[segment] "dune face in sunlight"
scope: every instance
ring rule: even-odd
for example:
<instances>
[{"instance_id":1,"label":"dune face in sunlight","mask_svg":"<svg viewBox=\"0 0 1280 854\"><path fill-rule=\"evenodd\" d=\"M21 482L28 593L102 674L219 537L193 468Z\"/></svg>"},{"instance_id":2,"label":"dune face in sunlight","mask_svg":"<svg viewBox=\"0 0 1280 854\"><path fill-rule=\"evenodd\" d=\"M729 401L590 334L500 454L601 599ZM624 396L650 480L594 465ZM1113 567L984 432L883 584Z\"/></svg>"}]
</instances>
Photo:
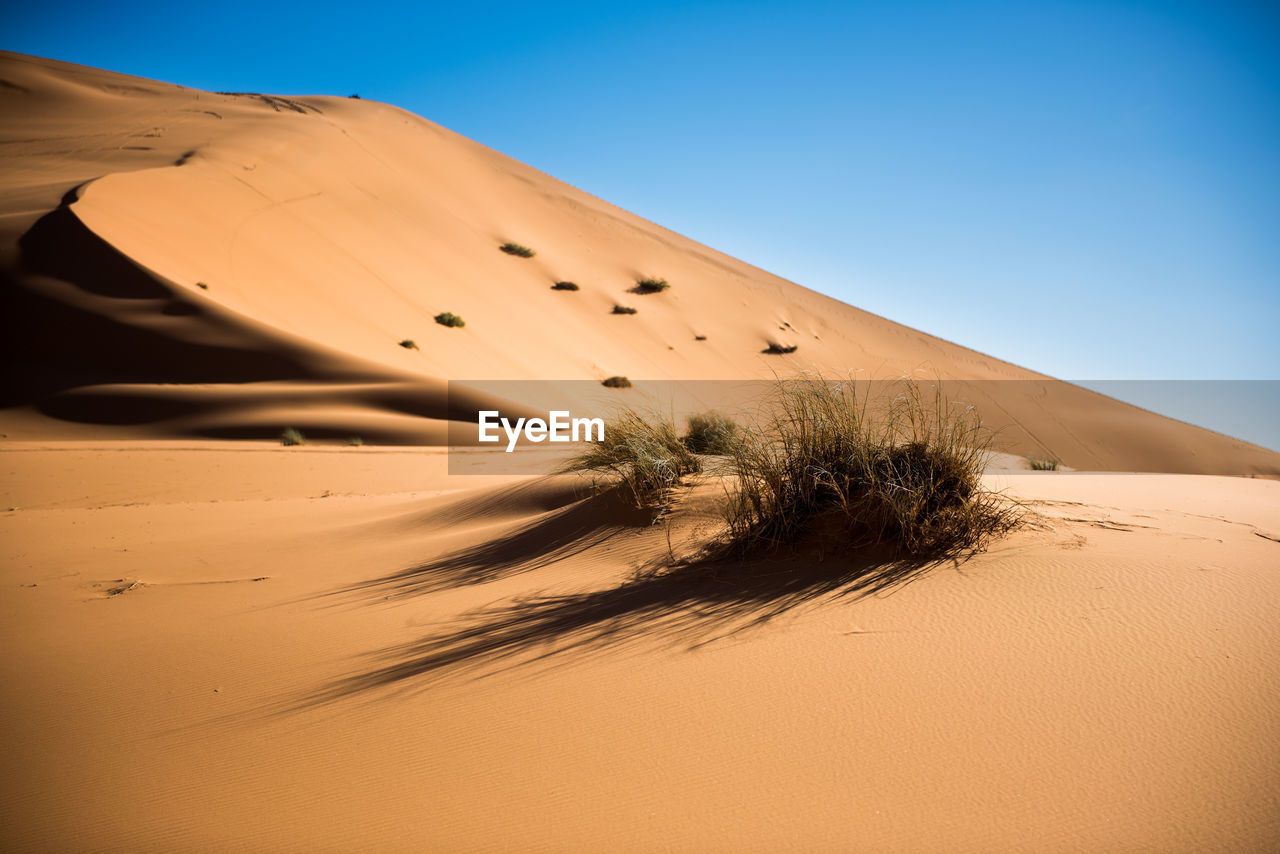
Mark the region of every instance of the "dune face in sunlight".
<instances>
[{"instance_id":1,"label":"dune face in sunlight","mask_svg":"<svg viewBox=\"0 0 1280 854\"><path fill-rule=\"evenodd\" d=\"M271 438L286 424L320 439L358 435L377 443L443 442L443 379L758 379L813 368L832 374L890 377L913 371L948 379L1017 381L991 411L1017 454L1052 454L1074 468L1280 475L1280 455L1144 412L860 311L701 246L400 109L362 99L209 93L16 54L1 54L4 169L3 229L7 363L14 377L0 415L9 436ZM644 304L625 323L608 315L627 299ZM573 281L593 283L572 300L555 291Z\"/></svg>"},{"instance_id":2,"label":"dune face in sunlight","mask_svg":"<svg viewBox=\"0 0 1280 854\"><path fill-rule=\"evenodd\" d=\"M356 98L210 93L19 54L0 52L0 285L6 379L0 407L0 727L6 734L0 848L37 851L1105 851L1280 850L1280 643L1280 454L1083 390L864 312L710 250L398 108ZM968 439L881 445L856 467L840 442L799 430L748 443L745 426L712 406L658 425L633 423L628 446L592 445L578 475L508 472L468 446L464 468L442 446L486 420L495 455L596 423L562 401L521 396L539 380L581 384L584 397L635 406L680 384L789 378L946 379L972 398L1004 454L981 455ZM1019 524L973 513L975 536L924 537L931 512L963 513L994 495L1017 503ZM735 526L761 549L724 550ZM878 535L850 536L870 506Z\"/></svg>"}]
</instances>

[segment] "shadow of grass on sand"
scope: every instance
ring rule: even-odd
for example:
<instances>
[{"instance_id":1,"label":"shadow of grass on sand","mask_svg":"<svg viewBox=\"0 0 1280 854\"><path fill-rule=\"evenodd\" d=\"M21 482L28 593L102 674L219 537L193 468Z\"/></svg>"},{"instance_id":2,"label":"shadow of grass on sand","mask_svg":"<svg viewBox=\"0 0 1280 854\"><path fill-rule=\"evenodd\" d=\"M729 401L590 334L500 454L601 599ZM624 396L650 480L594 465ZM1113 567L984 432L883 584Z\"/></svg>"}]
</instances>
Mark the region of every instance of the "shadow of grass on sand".
<instances>
[{"instance_id":1,"label":"shadow of grass on sand","mask_svg":"<svg viewBox=\"0 0 1280 854\"><path fill-rule=\"evenodd\" d=\"M700 646L762 624L800 606L876 594L908 582L935 565L959 563L960 557L907 562L874 548L836 557L815 552L799 552L748 561L708 557L641 569L617 586L578 593L530 596L474 611L422 638L372 654L365 671L326 684L300 701L299 706L321 705L381 689L416 690L447 676L482 676L568 654L611 648L638 641ZM516 543L506 541L487 545L515 566ZM533 565L546 565L546 548L529 556ZM469 549L466 560L476 559L482 552Z\"/></svg>"},{"instance_id":2,"label":"shadow of grass on sand","mask_svg":"<svg viewBox=\"0 0 1280 854\"><path fill-rule=\"evenodd\" d=\"M337 593L378 595L389 601L435 593L454 588L491 582L514 575L533 571L586 552L624 531L652 524L652 511L637 509L627 504L614 489L576 500L541 514L533 522L508 533L387 575L359 582L342 589ZM477 507L467 506L473 513Z\"/></svg>"}]
</instances>

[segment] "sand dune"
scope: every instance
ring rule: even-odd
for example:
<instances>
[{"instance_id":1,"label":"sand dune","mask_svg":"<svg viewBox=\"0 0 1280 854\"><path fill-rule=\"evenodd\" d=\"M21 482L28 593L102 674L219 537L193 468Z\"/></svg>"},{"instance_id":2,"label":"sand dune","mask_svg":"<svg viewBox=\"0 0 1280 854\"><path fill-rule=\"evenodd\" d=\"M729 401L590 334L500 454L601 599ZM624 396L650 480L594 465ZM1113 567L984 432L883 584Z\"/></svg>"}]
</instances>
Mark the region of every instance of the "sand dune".
<instances>
[{"instance_id":1,"label":"sand dune","mask_svg":"<svg viewBox=\"0 0 1280 854\"><path fill-rule=\"evenodd\" d=\"M209 93L31 57L5 53L0 61L4 187L2 248L6 279L6 360L15 378L6 395L5 432L14 437L269 437L292 425L320 438L359 434L370 442L441 442L444 380L559 379L699 380L757 378L808 369L882 379L914 371L949 380L1010 381L984 415L1014 453L1053 456L1076 468L1276 475L1280 455L1127 406L858 310L708 249L395 107L358 99ZM629 294L638 277L664 276L673 286L661 294ZM537 249L532 259L497 251L508 239ZM432 320L446 310L464 317L466 328L450 329ZM798 349L785 357L761 352L774 343ZM638 308L633 316L610 314L616 302ZM577 282L577 292L551 290L559 279Z\"/></svg>"},{"instance_id":2,"label":"sand dune","mask_svg":"<svg viewBox=\"0 0 1280 854\"><path fill-rule=\"evenodd\" d=\"M0 264L6 381L0 411L0 727L5 733L0 848L18 851L1271 851L1280 848L1276 772L1280 765L1279 454L1120 403L863 312L703 247L395 107L345 98L210 93L12 53L0 57ZM967 394L1004 442L985 480L1025 504L1028 523L980 555L927 567L866 550L840 556L805 548L740 562L707 562L699 552L720 533L723 480L711 474L688 484L660 524L574 475L458 475L441 444L480 407L526 404L519 380L562 380L592 388L611 374L634 379L633 400L680 383L766 379L812 370L861 378L940 377ZM1027 472L1021 455L1053 456L1081 472ZM286 448L272 439L288 425L326 442ZM666 292L632 293L641 276L666 277ZM499 251L506 240L536 248L530 259ZM440 311L465 317L462 329L435 323Z\"/></svg>"}]
</instances>

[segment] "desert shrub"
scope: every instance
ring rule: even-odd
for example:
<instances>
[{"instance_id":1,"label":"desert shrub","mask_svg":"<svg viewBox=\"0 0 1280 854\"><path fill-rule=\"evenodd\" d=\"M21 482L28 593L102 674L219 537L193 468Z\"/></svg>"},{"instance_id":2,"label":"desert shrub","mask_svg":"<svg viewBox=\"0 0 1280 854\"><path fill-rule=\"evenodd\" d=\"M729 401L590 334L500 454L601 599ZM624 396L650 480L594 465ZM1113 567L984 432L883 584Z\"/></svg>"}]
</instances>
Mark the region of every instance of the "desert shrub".
<instances>
[{"instance_id":1,"label":"desert shrub","mask_svg":"<svg viewBox=\"0 0 1280 854\"><path fill-rule=\"evenodd\" d=\"M576 291L580 290L579 286L576 283L568 281L560 281L555 283L552 287L553 290L570 291Z\"/></svg>"},{"instance_id":2,"label":"desert shrub","mask_svg":"<svg viewBox=\"0 0 1280 854\"><path fill-rule=\"evenodd\" d=\"M664 278L646 277L637 280L635 286L629 291L638 294L649 294L661 292L668 289L670 285Z\"/></svg>"},{"instance_id":3,"label":"desert shrub","mask_svg":"<svg viewBox=\"0 0 1280 854\"><path fill-rule=\"evenodd\" d=\"M625 306L616 303L613 308L612 313L616 315L633 315L637 313L637 309L633 307Z\"/></svg>"},{"instance_id":4,"label":"desert shrub","mask_svg":"<svg viewBox=\"0 0 1280 854\"><path fill-rule=\"evenodd\" d=\"M682 443L673 421L653 412L643 412L627 408L610 417L603 441L591 443L586 450L566 463L563 470L569 472L591 472L604 475L615 483L635 505L641 507L659 507L668 503L672 491L686 475L700 471L699 458Z\"/></svg>"},{"instance_id":5,"label":"desert shrub","mask_svg":"<svg viewBox=\"0 0 1280 854\"><path fill-rule=\"evenodd\" d=\"M363 438L358 435L353 435L347 438L346 443L349 446L357 447L365 445Z\"/></svg>"},{"instance_id":6,"label":"desert shrub","mask_svg":"<svg viewBox=\"0 0 1280 854\"><path fill-rule=\"evenodd\" d=\"M419 350L418 346L414 340L410 339L405 339L399 342L399 344L402 348L413 350Z\"/></svg>"},{"instance_id":7,"label":"desert shrub","mask_svg":"<svg viewBox=\"0 0 1280 854\"><path fill-rule=\"evenodd\" d=\"M525 258L530 258L536 255L535 250L526 246L513 242L506 242L499 247L501 251L514 256Z\"/></svg>"},{"instance_id":8,"label":"desert shrub","mask_svg":"<svg viewBox=\"0 0 1280 854\"><path fill-rule=\"evenodd\" d=\"M306 438L301 432L294 428L288 427L283 430L279 437L282 445L287 446L293 446L306 444Z\"/></svg>"},{"instance_id":9,"label":"desert shrub","mask_svg":"<svg viewBox=\"0 0 1280 854\"><path fill-rule=\"evenodd\" d=\"M611 376L602 381L602 385L608 388L617 388L619 389L632 387L632 384L628 378L624 376Z\"/></svg>"},{"instance_id":10,"label":"desert shrub","mask_svg":"<svg viewBox=\"0 0 1280 854\"><path fill-rule=\"evenodd\" d=\"M361 99L361 97L358 93L354 93L347 96L351 99Z\"/></svg>"},{"instance_id":11,"label":"desert shrub","mask_svg":"<svg viewBox=\"0 0 1280 854\"><path fill-rule=\"evenodd\" d=\"M695 453L720 455L729 453L738 430L738 425L730 418L722 413L713 411L688 416L686 433L683 439L685 446Z\"/></svg>"},{"instance_id":12,"label":"desert shrub","mask_svg":"<svg viewBox=\"0 0 1280 854\"><path fill-rule=\"evenodd\" d=\"M196 282L196 286L204 290L209 290L209 285L204 282Z\"/></svg>"},{"instance_id":13,"label":"desert shrub","mask_svg":"<svg viewBox=\"0 0 1280 854\"><path fill-rule=\"evenodd\" d=\"M1031 470L1038 471L1057 471L1060 466L1060 461L1050 458L1035 458L1029 457L1026 458Z\"/></svg>"},{"instance_id":14,"label":"desert shrub","mask_svg":"<svg viewBox=\"0 0 1280 854\"><path fill-rule=\"evenodd\" d=\"M700 335L695 335L695 341L706 341L708 336L699 334Z\"/></svg>"},{"instance_id":15,"label":"desert shrub","mask_svg":"<svg viewBox=\"0 0 1280 854\"><path fill-rule=\"evenodd\" d=\"M1018 518L1012 503L982 487L981 476L991 439L972 408L951 405L936 389L930 398L916 383L906 382L897 394L874 400L850 383L834 383L816 376L780 381L755 430L744 431L729 447L729 468L738 482L730 491L724 511L732 542L741 552L793 543L810 534L833 536L844 546L886 544L913 557L938 557L981 548L991 537L1012 529Z\"/></svg>"},{"instance_id":16,"label":"desert shrub","mask_svg":"<svg viewBox=\"0 0 1280 854\"><path fill-rule=\"evenodd\" d=\"M465 322L461 317L450 312L443 312L433 317L436 323L449 327L458 328L465 327Z\"/></svg>"},{"instance_id":17,"label":"desert shrub","mask_svg":"<svg viewBox=\"0 0 1280 854\"><path fill-rule=\"evenodd\" d=\"M769 354L789 354L794 352L798 349L798 345L782 345L772 341L767 348L762 352Z\"/></svg>"}]
</instances>

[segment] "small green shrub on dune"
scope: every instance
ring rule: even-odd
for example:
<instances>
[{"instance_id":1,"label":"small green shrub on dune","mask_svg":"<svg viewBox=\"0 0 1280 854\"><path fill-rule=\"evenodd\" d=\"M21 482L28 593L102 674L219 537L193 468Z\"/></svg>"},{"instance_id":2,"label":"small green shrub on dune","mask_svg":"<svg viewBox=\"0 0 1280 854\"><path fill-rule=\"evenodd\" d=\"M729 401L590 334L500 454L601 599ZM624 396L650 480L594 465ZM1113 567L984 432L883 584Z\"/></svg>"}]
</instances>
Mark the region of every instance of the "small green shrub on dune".
<instances>
[{"instance_id":1,"label":"small green shrub on dune","mask_svg":"<svg viewBox=\"0 0 1280 854\"><path fill-rule=\"evenodd\" d=\"M399 346L406 349L415 350L419 350L418 346L414 340L410 339L404 339L399 342Z\"/></svg>"},{"instance_id":2,"label":"small green shrub on dune","mask_svg":"<svg viewBox=\"0 0 1280 854\"><path fill-rule=\"evenodd\" d=\"M1045 459L1028 457L1026 458L1031 470L1036 471L1059 471L1060 463L1057 459L1047 458Z\"/></svg>"},{"instance_id":3,"label":"small green shrub on dune","mask_svg":"<svg viewBox=\"0 0 1280 854\"><path fill-rule=\"evenodd\" d=\"M442 312L434 317L435 322L447 327L458 328L465 327L465 321L459 316L450 312Z\"/></svg>"},{"instance_id":4,"label":"small green shrub on dune","mask_svg":"<svg viewBox=\"0 0 1280 854\"><path fill-rule=\"evenodd\" d=\"M576 283L568 281L560 281L555 283L552 287L553 290L568 291L576 291L580 290L579 286Z\"/></svg>"},{"instance_id":5,"label":"small green shrub on dune","mask_svg":"<svg viewBox=\"0 0 1280 854\"><path fill-rule=\"evenodd\" d=\"M622 389L627 388L631 388L632 384L628 378L624 376L611 376L602 381L602 385L608 388Z\"/></svg>"},{"instance_id":6,"label":"small green shrub on dune","mask_svg":"<svg viewBox=\"0 0 1280 854\"><path fill-rule=\"evenodd\" d=\"M513 242L506 242L499 247L504 253L515 256L525 258L530 258L536 255L535 250L526 246Z\"/></svg>"},{"instance_id":7,"label":"small green shrub on dune","mask_svg":"<svg viewBox=\"0 0 1280 854\"><path fill-rule=\"evenodd\" d=\"M566 463L563 470L569 472L591 472L604 475L615 482L632 503L639 507L657 508L668 503L672 492L685 476L701 471L699 459L681 440L673 422L655 413L641 412L630 408L621 410L609 419L604 441L591 444L586 451Z\"/></svg>"},{"instance_id":8,"label":"small green shrub on dune","mask_svg":"<svg viewBox=\"0 0 1280 854\"><path fill-rule=\"evenodd\" d=\"M282 431L279 438L282 445L287 446L306 445L306 438L301 432L294 428L288 427Z\"/></svg>"},{"instance_id":9,"label":"small green shrub on dune","mask_svg":"<svg viewBox=\"0 0 1280 854\"><path fill-rule=\"evenodd\" d=\"M209 290L209 285L204 282L196 282L196 286L204 290Z\"/></svg>"},{"instance_id":10,"label":"small green shrub on dune","mask_svg":"<svg viewBox=\"0 0 1280 854\"><path fill-rule=\"evenodd\" d=\"M630 292L643 295L657 293L667 290L671 286L665 278L649 277L637 279L635 286L629 290Z\"/></svg>"},{"instance_id":11,"label":"small green shrub on dune","mask_svg":"<svg viewBox=\"0 0 1280 854\"><path fill-rule=\"evenodd\" d=\"M691 415L687 418L687 429L682 441L690 450L698 454L721 455L729 453L738 431L738 425L729 417L721 413L713 411Z\"/></svg>"},{"instance_id":12,"label":"small green shrub on dune","mask_svg":"<svg viewBox=\"0 0 1280 854\"><path fill-rule=\"evenodd\" d=\"M612 313L616 315L633 315L637 313L637 308L625 306L619 304L615 304L613 308Z\"/></svg>"},{"instance_id":13,"label":"small green shrub on dune","mask_svg":"<svg viewBox=\"0 0 1280 854\"><path fill-rule=\"evenodd\" d=\"M912 382L883 402L859 393L852 383L834 383L818 377L779 381L774 398L755 430L746 430L730 445L729 466L737 481L724 510L733 544L742 552L791 544L815 533L834 535L843 546L886 544L909 556L934 558L982 548L990 538L1008 531L1017 523L1016 509L1009 502L982 486L981 477L991 439L971 407L952 406L936 390L931 397Z\"/></svg>"}]
</instances>

